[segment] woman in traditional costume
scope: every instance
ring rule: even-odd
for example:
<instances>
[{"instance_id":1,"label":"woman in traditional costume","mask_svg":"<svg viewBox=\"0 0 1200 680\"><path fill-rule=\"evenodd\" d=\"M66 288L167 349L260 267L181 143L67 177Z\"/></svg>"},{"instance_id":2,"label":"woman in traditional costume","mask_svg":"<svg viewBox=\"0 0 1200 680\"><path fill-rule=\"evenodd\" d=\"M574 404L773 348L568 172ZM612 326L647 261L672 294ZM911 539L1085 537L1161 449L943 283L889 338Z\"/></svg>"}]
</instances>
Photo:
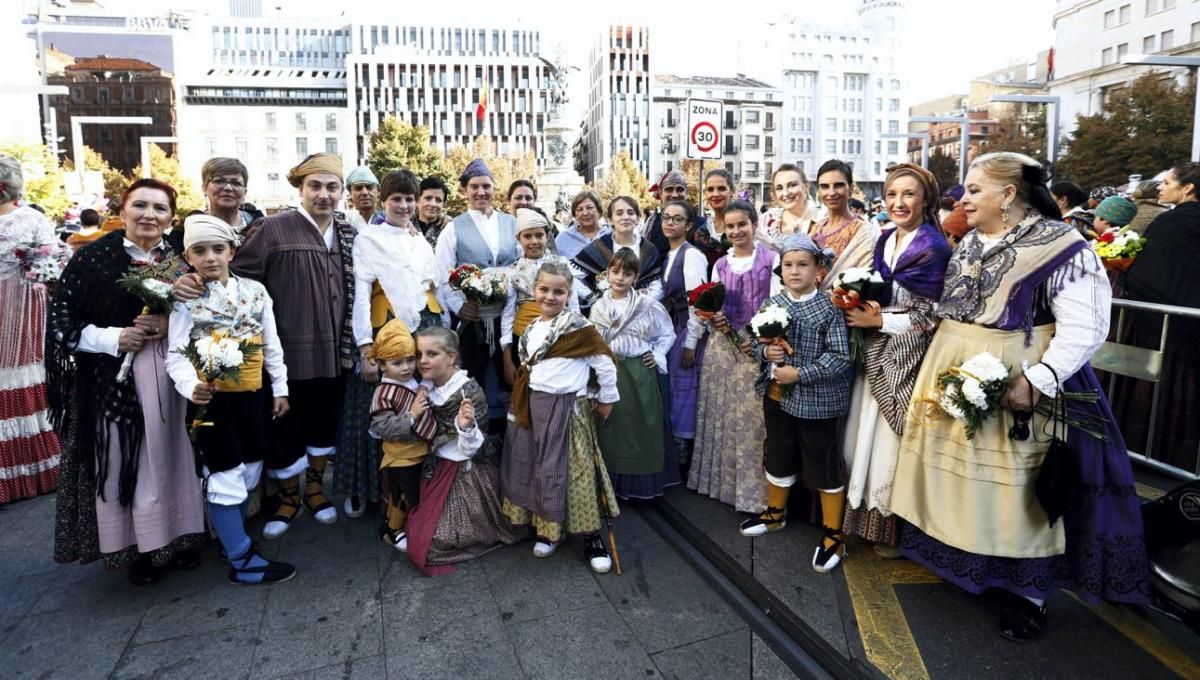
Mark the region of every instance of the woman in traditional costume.
<instances>
[{"instance_id":1,"label":"woman in traditional costume","mask_svg":"<svg viewBox=\"0 0 1200 680\"><path fill-rule=\"evenodd\" d=\"M706 172L704 180L704 199L710 212L709 216L689 230L687 241L703 253L709 264L710 273L715 264L730 248L728 239L724 238L725 234L724 217L727 207L734 198L734 181L731 173L723 168L717 168Z\"/></svg>"},{"instance_id":2,"label":"woman in traditional costume","mask_svg":"<svg viewBox=\"0 0 1200 680\"><path fill-rule=\"evenodd\" d=\"M696 405L705 345L703 324L689 305L689 292L708 282L708 263L702 252L686 241L689 228L695 221L695 210L688 202L680 200L668 202L661 211L661 229L668 246L663 273L664 291L663 304L671 318L675 333L674 342L667 355L667 374L670 388L669 409L670 423L678 461L683 468L690 464L696 432Z\"/></svg>"},{"instance_id":3,"label":"woman in traditional costume","mask_svg":"<svg viewBox=\"0 0 1200 680\"><path fill-rule=\"evenodd\" d=\"M614 256L606 272L610 287L592 307L590 318L616 358L618 391L623 398L616 404L608 424L598 432L598 439L614 489L620 498L649 499L663 495L664 487L679 484L679 471L667 416L669 390L666 380L666 355L675 340L674 328L663 306L648 296L634 292L640 266L636 256L629 249L621 249Z\"/></svg>"},{"instance_id":4,"label":"woman in traditional costume","mask_svg":"<svg viewBox=\"0 0 1200 680\"><path fill-rule=\"evenodd\" d=\"M600 237L611 234L612 228L603 218L603 209L599 195L590 189L577 194L571 201L571 214L574 220L554 238L558 254L568 259L572 259Z\"/></svg>"},{"instance_id":5,"label":"woman in traditional costume","mask_svg":"<svg viewBox=\"0 0 1200 680\"><path fill-rule=\"evenodd\" d=\"M736 349L725 337L709 338L704 358L697 401L697 420L695 449L687 483L688 488L734 506L738 512L762 513L766 506L766 481L762 460L762 444L766 435L761 403L754 390L759 371L758 362L746 354L750 343ZM724 311L716 313L708 326L719 333L732 329L742 330L767 298L781 290L780 278L773 272L779 264L779 255L754 242L758 212L751 203L734 200L724 212L725 234L732 243L732 249L715 264L712 281L722 283L726 290Z\"/></svg>"},{"instance_id":6,"label":"woman in traditional costume","mask_svg":"<svg viewBox=\"0 0 1200 680\"><path fill-rule=\"evenodd\" d=\"M620 196L613 199L608 206L607 216L612 225L612 233L601 236L577 254L572 260L577 276L597 296L603 292L603 286L599 284L600 276L606 270L614 254L623 250L630 250L638 259L641 267L637 281L637 290L656 300L662 299L662 263L657 249L649 239L642 236L639 231L641 212L636 200L628 196ZM583 307L590 306L590 302Z\"/></svg>"},{"instance_id":7,"label":"woman in traditional costume","mask_svg":"<svg viewBox=\"0 0 1200 680\"><path fill-rule=\"evenodd\" d=\"M157 180L143 178L129 185L120 204L125 227L80 250L67 265L51 307L48 333L50 382L68 398L61 403L67 423L57 506L55 560L87 563L103 557L106 568L129 567L129 578L137 585L157 581L159 567L171 563L186 569L199 565L199 547L206 540L201 485L185 424L186 400L176 392L166 369L167 314L142 314L143 301L124 290L118 281L132 268L154 264L181 254L180 229L169 240L162 237L175 212L175 189ZM123 382L116 378L127 353L133 354L131 375Z\"/></svg>"},{"instance_id":8,"label":"woman in traditional costume","mask_svg":"<svg viewBox=\"0 0 1200 680\"><path fill-rule=\"evenodd\" d=\"M779 166L772 175L772 188L775 205L766 213L763 223L757 233L758 240L776 252L781 250L783 240L792 233L809 233L811 227L819 219L819 208L809 202L809 184L802 168L789 162Z\"/></svg>"},{"instance_id":9,"label":"woman in traditional costume","mask_svg":"<svg viewBox=\"0 0 1200 680\"><path fill-rule=\"evenodd\" d=\"M440 323L440 309L432 293L437 278L433 250L412 221L417 209L418 182L410 171L401 170L386 174L380 185L384 204L384 223L363 225L355 238L354 257L355 294L352 310L352 324L360 356L355 373L348 377L337 446L339 453L334 462L333 492L346 497L343 509L349 518L361 517L367 502L377 503L380 498L379 472L381 451L379 441L368 432L371 403L380 374L377 364L370 357L375 335L389 319L398 318L409 328L416 329Z\"/></svg>"},{"instance_id":10,"label":"woman in traditional costume","mask_svg":"<svg viewBox=\"0 0 1200 680\"><path fill-rule=\"evenodd\" d=\"M530 325L520 340L521 365L514 386L512 407L501 464L501 479L504 492L503 512L515 526L532 526L536 537L533 553L537 558L551 557L569 533L584 536L585 555L593 572L606 574L613 564L600 534L602 512L611 518L620 512L597 440L593 415L606 422L619 398L616 367L607 344L588 320L566 308L574 277L569 267L558 264L543 264L536 279L535 294L542 312ZM588 380L594 372L600 388L594 405L589 395Z\"/></svg>"},{"instance_id":11,"label":"woman in traditional costume","mask_svg":"<svg viewBox=\"0 0 1200 680\"><path fill-rule=\"evenodd\" d=\"M900 529L900 552L961 589L977 594L994 587L1015 595L1000 616L1000 633L1018 642L1038 637L1046 629L1046 599L1059 587L1072 587L1084 601L1146 602L1149 592L1142 520L1125 444L1087 360L1105 340L1109 323L1110 291L1102 265L1080 232L1058 220L1059 212L1046 187L1045 168L1026 155L1005 152L982 155L972 163L963 200L973 231L966 235L949 262L937 315L942 319L921 366L901 443L891 500L891 511L907 521ZM1015 372L998 412L985 419L968 439L964 424L924 401L934 397L939 374L982 352L988 352ZM1059 487L1034 493L1050 444L1045 438L1023 435L1005 411L1027 414L1040 399L1052 399L1060 392L1092 392L1096 402L1070 401L1069 412L1099 423L1103 441L1075 426L1068 427L1061 475L1074 475L1078 498L1063 497ZM1036 413L1028 430L1040 433L1053 427ZM1051 516L1045 506L1071 501L1061 518Z\"/></svg>"},{"instance_id":12,"label":"woman in traditional costume","mask_svg":"<svg viewBox=\"0 0 1200 680\"><path fill-rule=\"evenodd\" d=\"M525 536L524 532L513 528L502 513L499 474L487 444L487 403L483 388L458 366L459 350L457 334L437 325L417 332L418 368L423 379L431 384L427 397L437 422L432 448L432 473L421 478L419 502L406 519L408 557L424 574L435 576L452 572L452 565L474 558L504 544L513 544Z\"/></svg>"},{"instance_id":13,"label":"woman in traditional costume","mask_svg":"<svg viewBox=\"0 0 1200 680\"><path fill-rule=\"evenodd\" d=\"M836 256L832 266L820 285L823 290L830 290L839 274L849 268L870 266L880 233L879 228L874 222L855 216L849 208L850 194L854 186L852 169L847 163L836 159L824 162L817 174L818 196L828 211L828 217L811 225L808 233L820 247L832 250Z\"/></svg>"},{"instance_id":14,"label":"woman in traditional costume","mask_svg":"<svg viewBox=\"0 0 1200 680\"><path fill-rule=\"evenodd\" d=\"M47 287L60 273L63 246L56 237L52 225L40 212L17 203L23 194L24 183L20 161L4 154L0 159L0 332L4 336L0 343L0 505L50 492L56 488L61 448L59 439L51 425L46 395L46 373L43 362L47 305ZM25 272L26 267L34 264L35 257L51 267L49 280L30 278L35 272Z\"/></svg>"},{"instance_id":15,"label":"woman in traditional costume","mask_svg":"<svg viewBox=\"0 0 1200 680\"><path fill-rule=\"evenodd\" d=\"M886 556L895 556L896 524L889 505L900 441L920 364L936 327L934 308L940 298L951 249L939 229L936 179L927 170L910 164L899 164L889 173L884 186L885 201L892 226L877 240L873 266L888 286L876 300L883 309L874 314L862 307L845 312L848 325L864 329L866 341L865 375L858 376L853 389L843 448L850 473L847 491L844 532L860 536L874 543L877 551Z\"/></svg>"}]
</instances>

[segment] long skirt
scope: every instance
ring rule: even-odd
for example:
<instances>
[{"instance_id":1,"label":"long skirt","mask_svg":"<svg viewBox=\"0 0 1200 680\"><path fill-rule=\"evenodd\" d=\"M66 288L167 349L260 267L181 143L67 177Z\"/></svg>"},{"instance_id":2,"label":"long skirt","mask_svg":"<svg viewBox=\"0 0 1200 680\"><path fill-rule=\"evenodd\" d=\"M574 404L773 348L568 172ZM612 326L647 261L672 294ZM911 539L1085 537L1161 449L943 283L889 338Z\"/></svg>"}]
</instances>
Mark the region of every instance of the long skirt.
<instances>
[{"instance_id":1,"label":"long skirt","mask_svg":"<svg viewBox=\"0 0 1200 680\"><path fill-rule=\"evenodd\" d=\"M482 455L471 461L460 462L438 459L432 478L422 479L420 501L408 518L406 526L409 537L409 558L425 575L436 576L455 571L451 565L472 559L503 545L515 543L525 536L525 531L514 528L502 513L498 470L488 456Z\"/></svg>"},{"instance_id":2,"label":"long skirt","mask_svg":"<svg viewBox=\"0 0 1200 680\"><path fill-rule=\"evenodd\" d=\"M685 439L693 439L696 435L697 403L704 355L708 338L701 338L695 351L695 364L690 368L683 368L682 361L685 340L687 336L686 316L681 323L676 324L676 339L667 355L667 363L670 388L670 424L674 437Z\"/></svg>"},{"instance_id":3,"label":"long skirt","mask_svg":"<svg viewBox=\"0 0 1200 680\"><path fill-rule=\"evenodd\" d=\"M364 380L361 374L357 371L347 378L342 412L337 443L337 453L333 467L333 494L338 495L356 495L365 501L377 502L380 497L379 469L382 452L380 441L369 434L370 408L376 386Z\"/></svg>"},{"instance_id":4,"label":"long skirt","mask_svg":"<svg viewBox=\"0 0 1200 680\"><path fill-rule=\"evenodd\" d=\"M843 447L850 474L848 483L843 532L860 536L872 542L892 545L896 544L896 523L890 508L890 499L901 437L894 432L880 413L878 404L868 388L865 378L860 375L853 388Z\"/></svg>"},{"instance_id":5,"label":"long skirt","mask_svg":"<svg viewBox=\"0 0 1200 680\"><path fill-rule=\"evenodd\" d=\"M558 525L568 534L586 534L598 531L601 526L601 494L611 518L619 515L616 496L597 441L590 400L573 394L550 394L533 391L530 395L530 409L533 415L532 429L525 429L512 422L505 435L505 451L501 461L501 478L505 513L511 523L518 526L529 525L534 516Z\"/></svg>"},{"instance_id":6,"label":"long skirt","mask_svg":"<svg viewBox=\"0 0 1200 680\"><path fill-rule=\"evenodd\" d=\"M760 364L754 359L738 352L725 337L713 336L705 353L697 404L697 426L695 447L687 487L732 506L739 512L760 513L766 509L766 481L763 459L766 435L761 400L755 393L754 385Z\"/></svg>"},{"instance_id":7,"label":"long skirt","mask_svg":"<svg viewBox=\"0 0 1200 680\"><path fill-rule=\"evenodd\" d=\"M1072 428L1066 440L1077 464L1084 491L1079 503L1052 527L1034 494L1034 484L1048 445L1032 438L1023 442L1008 439L1011 416L1000 411L982 423L973 440L966 439L963 425L920 400L931 394L939 372L985 350L1012 367L1036 362L1050 342L1054 326L1035 327L1028 348L1022 331L1009 332L944 320L931 344L917 382L901 446L891 503L892 511L907 521L900 530L901 553L966 591L978 593L995 586L1028 597L1045 598L1059 587L1071 587L1089 604L1104 599L1142 604L1149 596L1148 570L1140 509L1126 449L1106 400L1090 405L1074 402L1070 408L1089 411L1109 422L1107 443ZM1066 391L1098 391L1099 385L1087 364L1063 384ZM1041 433L1048 423L1036 415L1030 430Z\"/></svg>"},{"instance_id":8,"label":"long skirt","mask_svg":"<svg viewBox=\"0 0 1200 680\"><path fill-rule=\"evenodd\" d=\"M664 435L664 396L657 371L644 365L640 356L622 358L617 364L617 385L621 398L615 405L607 424L598 428L597 436L612 483L618 497L646 499L662 496L664 487L680 483L678 465L672 440Z\"/></svg>"},{"instance_id":9,"label":"long skirt","mask_svg":"<svg viewBox=\"0 0 1200 680\"><path fill-rule=\"evenodd\" d=\"M28 284L10 277L0 281L0 329L4 330L0 342L0 505L50 492L56 488L61 450L60 442L51 425L48 412L43 355L46 303L45 286Z\"/></svg>"},{"instance_id":10,"label":"long skirt","mask_svg":"<svg viewBox=\"0 0 1200 680\"><path fill-rule=\"evenodd\" d=\"M121 456L115 445L110 454L103 501L98 496L94 461L87 454L81 457L72 435L64 452L57 506L55 560L62 562L78 561L86 563L103 557L106 567L121 567L146 554L155 564L165 564L178 552L202 545L207 538L204 526L203 497L192 447L185 428L186 401L176 392L165 370L165 340L150 342L134 356L132 376L144 418L145 434L138 457L138 477L132 505L125 507L117 501Z\"/></svg>"}]
</instances>

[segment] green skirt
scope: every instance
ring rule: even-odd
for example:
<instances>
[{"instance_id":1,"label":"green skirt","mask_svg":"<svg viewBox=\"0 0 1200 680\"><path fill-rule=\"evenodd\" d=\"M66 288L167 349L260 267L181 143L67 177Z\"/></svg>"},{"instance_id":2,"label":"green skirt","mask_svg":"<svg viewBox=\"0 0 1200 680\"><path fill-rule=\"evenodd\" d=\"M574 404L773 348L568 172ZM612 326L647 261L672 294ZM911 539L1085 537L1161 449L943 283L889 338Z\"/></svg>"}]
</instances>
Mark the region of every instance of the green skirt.
<instances>
[{"instance_id":1,"label":"green skirt","mask_svg":"<svg viewBox=\"0 0 1200 680\"><path fill-rule=\"evenodd\" d=\"M624 357L617 362L617 385L621 398L615 405L607 425L597 427L598 439L609 473L621 475L648 475L662 472L664 463L664 441L663 432L664 412L662 396L656 371L642 363L642 357Z\"/></svg>"}]
</instances>

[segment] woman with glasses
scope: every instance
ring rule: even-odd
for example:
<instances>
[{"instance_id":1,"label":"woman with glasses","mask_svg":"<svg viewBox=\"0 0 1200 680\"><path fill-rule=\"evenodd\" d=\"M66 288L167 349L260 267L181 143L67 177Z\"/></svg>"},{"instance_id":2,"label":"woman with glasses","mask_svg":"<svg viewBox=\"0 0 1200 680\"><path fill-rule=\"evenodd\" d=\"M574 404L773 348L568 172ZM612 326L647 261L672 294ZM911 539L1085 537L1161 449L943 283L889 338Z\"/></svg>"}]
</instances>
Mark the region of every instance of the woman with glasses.
<instances>
[{"instance_id":1,"label":"woman with glasses","mask_svg":"<svg viewBox=\"0 0 1200 680\"><path fill-rule=\"evenodd\" d=\"M235 158L215 157L205 162L201 171L203 185L208 204L207 214L222 220L228 224L245 240L245 231L257 216L241 209L246 197L248 172L244 164Z\"/></svg>"}]
</instances>

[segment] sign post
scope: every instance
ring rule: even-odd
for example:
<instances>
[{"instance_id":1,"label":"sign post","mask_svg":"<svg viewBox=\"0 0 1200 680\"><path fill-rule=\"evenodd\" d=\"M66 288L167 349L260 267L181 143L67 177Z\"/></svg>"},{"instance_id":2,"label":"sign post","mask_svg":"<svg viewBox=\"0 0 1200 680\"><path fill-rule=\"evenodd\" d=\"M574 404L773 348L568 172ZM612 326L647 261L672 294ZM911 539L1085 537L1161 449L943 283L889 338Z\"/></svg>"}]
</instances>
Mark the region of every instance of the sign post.
<instances>
[{"instance_id":1,"label":"sign post","mask_svg":"<svg viewBox=\"0 0 1200 680\"><path fill-rule=\"evenodd\" d=\"M700 161L699 171L698 206L702 211L704 183L704 160L721 160L723 102L714 100L686 99L687 115L687 137L686 158Z\"/></svg>"}]
</instances>

